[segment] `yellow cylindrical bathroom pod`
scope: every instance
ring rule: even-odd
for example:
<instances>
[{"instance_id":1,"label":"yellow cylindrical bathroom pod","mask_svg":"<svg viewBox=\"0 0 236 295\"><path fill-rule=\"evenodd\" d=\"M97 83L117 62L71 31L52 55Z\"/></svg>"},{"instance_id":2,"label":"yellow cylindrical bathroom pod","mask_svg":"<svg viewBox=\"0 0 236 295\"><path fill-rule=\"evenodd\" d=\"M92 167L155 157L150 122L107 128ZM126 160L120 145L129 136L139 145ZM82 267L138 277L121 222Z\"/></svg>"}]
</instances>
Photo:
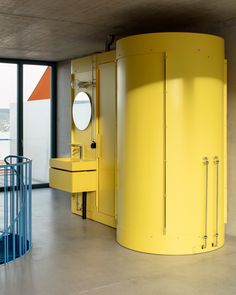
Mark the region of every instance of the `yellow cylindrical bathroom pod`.
<instances>
[{"instance_id":1,"label":"yellow cylindrical bathroom pod","mask_svg":"<svg viewBox=\"0 0 236 295\"><path fill-rule=\"evenodd\" d=\"M119 40L117 44L118 138L118 210L117 239L120 244L131 249L148 253L167 254L186 254L206 252L219 248L224 244L224 231L226 196L226 113L224 42L222 38L212 35L189 33L155 33L132 36Z\"/></svg>"}]
</instances>

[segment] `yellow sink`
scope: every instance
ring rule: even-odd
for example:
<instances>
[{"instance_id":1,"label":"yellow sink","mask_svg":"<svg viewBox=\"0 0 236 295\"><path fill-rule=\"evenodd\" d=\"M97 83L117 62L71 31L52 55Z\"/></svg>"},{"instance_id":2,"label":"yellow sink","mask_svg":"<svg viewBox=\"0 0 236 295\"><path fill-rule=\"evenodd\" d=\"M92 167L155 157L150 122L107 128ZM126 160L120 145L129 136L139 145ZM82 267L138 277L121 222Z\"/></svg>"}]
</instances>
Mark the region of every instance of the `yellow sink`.
<instances>
[{"instance_id":1,"label":"yellow sink","mask_svg":"<svg viewBox=\"0 0 236 295\"><path fill-rule=\"evenodd\" d=\"M50 159L50 167L52 168L64 170L73 172L78 171L87 171L96 170L97 166L97 164L95 160L83 161L81 159L81 161L71 158L54 158Z\"/></svg>"},{"instance_id":2,"label":"yellow sink","mask_svg":"<svg viewBox=\"0 0 236 295\"><path fill-rule=\"evenodd\" d=\"M50 171L49 178L50 187L72 193L83 192L89 192L97 190L97 165L96 161L79 161L75 159L69 158L54 158L50 160Z\"/></svg>"}]
</instances>

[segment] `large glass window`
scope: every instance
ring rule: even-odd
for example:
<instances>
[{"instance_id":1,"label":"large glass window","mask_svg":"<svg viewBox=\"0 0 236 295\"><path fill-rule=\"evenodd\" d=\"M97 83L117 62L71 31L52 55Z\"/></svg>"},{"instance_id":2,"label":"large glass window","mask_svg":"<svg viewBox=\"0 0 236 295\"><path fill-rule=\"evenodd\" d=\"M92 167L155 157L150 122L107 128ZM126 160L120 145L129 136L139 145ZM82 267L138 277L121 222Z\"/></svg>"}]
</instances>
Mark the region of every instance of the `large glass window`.
<instances>
[{"instance_id":1,"label":"large glass window","mask_svg":"<svg viewBox=\"0 0 236 295\"><path fill-rule=\"evenodd\" d=\"M0 165L4 163L4 158L11 154L16 154L17 150L17 139L16 141L17 134L16 129L17 131L17 124L16 119L17 111L16 107L17 99L17 64L4 63L0 63L0 82L1 80L0 87ZM3 175L1 172L0 177L0 187L4 186L3 185Z\"/></svg>"},{"instance_id":2,"label":"large glass window","mask_svg":"<svg viewBox=\"0 0 236 295\"><path fill-rule=\"evenodd\" d=\"M0 87L0 161L2 161L7 155L11 154L15 154L17 150L16 141L16 117L17 87L17 65L15 64L4 63L0 63L0 82L1 80Z\"/></svg>"},{"instance_id":3,"label":"large glass window","mask_svg":"<svg viewBox=\"0 0 236 295\"><path fill-rule=\"evenodd\" d=\"M43 187L48 185L49 179L49 159L56 156L56 131L55 127L56 113L56 106L55 95L56 91L55 78L56 72L54 63L41 62L17 61L0 59L0 153L0 163L3 163L4 158L9 155L17 155L29 157L33 160L33 187ZM2 190L3 184L0 174L0 190Z\"/></svg>"},{"instance_id":4,"label":"large glass window","mask_svg":"<svg viewBox=\"0 0 236 295\"><path fill-rule=\"evenodd\" d=\"M49 160L51 156L50 140L51 138L50 130L51 98L51 67L40 65L24 65L23 70L23 150L25 156L31 158L33 162L32 179L32 184L48 183L49 179Z\"/></svg>"}]
</instances>

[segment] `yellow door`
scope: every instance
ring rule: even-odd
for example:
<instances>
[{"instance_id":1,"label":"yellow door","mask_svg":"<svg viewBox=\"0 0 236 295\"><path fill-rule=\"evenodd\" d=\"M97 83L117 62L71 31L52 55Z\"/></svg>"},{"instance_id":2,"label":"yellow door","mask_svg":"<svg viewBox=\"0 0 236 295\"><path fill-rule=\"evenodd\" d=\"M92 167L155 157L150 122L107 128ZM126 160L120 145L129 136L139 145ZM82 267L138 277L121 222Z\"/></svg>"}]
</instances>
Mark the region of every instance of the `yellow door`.
<instances>
[{"instance_id":1,"label":"yellow door","mask_svg":"<svg viewBox=\"0 0 236 295\"><path fill-rule=\"evenodd\" d=\"M98 91L99 95L97 103L99 103L99 116L98 127L100 139L100 149L98 161L98 206L98 212L114 218L115 214L115 192L116 150L116 65L114 61L103 63L98 65L99 77L98 83L99 87Z\"/></svg>"}]
</instances>

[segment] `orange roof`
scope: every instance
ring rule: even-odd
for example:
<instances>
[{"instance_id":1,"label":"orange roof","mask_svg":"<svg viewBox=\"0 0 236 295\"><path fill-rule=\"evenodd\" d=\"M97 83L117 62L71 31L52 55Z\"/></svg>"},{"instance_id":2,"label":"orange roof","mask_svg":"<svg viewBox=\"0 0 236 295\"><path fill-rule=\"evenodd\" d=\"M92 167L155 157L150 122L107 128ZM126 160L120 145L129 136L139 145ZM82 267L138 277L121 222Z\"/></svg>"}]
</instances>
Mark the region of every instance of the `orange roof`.
<instances>
[{"instance_id":1,"label":"orange roof","mask_svg":"<svg viewBox=\"0 0 236 295\"><path fill-rule=\"evenodd\" d=\"M50 85L51 77L51 71L50 67L47 67L47 68L43 75L39 81L28 100L29 101L35 100L39 100L50 99L51 97L51 89Z\"/></svg>"}]
</instances>

